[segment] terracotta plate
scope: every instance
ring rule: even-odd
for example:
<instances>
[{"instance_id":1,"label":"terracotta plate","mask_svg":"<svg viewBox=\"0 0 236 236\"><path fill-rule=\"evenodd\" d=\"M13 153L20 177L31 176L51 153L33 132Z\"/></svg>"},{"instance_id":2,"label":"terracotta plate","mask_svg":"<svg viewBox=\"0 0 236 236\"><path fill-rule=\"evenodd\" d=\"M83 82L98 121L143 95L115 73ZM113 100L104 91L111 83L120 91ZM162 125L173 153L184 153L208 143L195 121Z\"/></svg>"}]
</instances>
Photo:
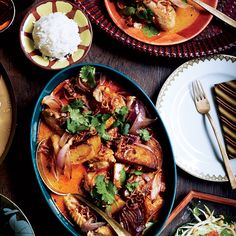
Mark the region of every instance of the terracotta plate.
<instances>
[{"instance_id":1,"label":"terracotta plate","mask_svg":"<svg viewBox=\"0 0 236 236\"><path fill-rule=\"evenodd\" d=\"M136 39L130 36L118 27L113 21L109 15L103 0L75 0L75 1L81 9L85 11L89 17L92 23L96 24L98 27L120 43L124 45L137 51L143 52L151 55L163 57L186 58L192 58L204 56L222 52L235 46L236 46L236 35L233 31L233 29L215 18L213 18L206 28L199 34L195 37L185 42L173 45L164 46L162 45L159 46L146 43ZM230 17L236 20L236 13L235 8L236 4L236 0L218 0L217 9L221 11Z\"/></svg>"},{"instance_id":2,"label":"terracotta plate","mask_svg":"<svg viewBox=\"0 0 236 236\"><path fill-rule=\"evenodd\" d=\"M80 62L87 54L90 48L92 41L92 28L90 23L88 19L84 13L76 6L71 3L72 2L62 1L48 0L36 5L27 13L21 24L20 31L20 36L21 46L27 58L31 60L35 64L45 69L56 70L64 68L72 64ZM42 55L40 51L34 48L34 43L32 37L32 33L34 25L34 22L40 19L40 17L47 15L55 12L61 12L65 14L69 18L74 20L78 25L81 40L80 44L75 52L64 60L50 60Z\"/></svg>"},{"instance_id":3,"label":"terracotta plate","mask_svg":"<svg viewBox=\"0 0 236 236\"><path fill-rule=\"evenodd\" d=\"M105 0L105 5L107 9L110 16L116 25L127 34L132 37L142 42L154 45L172 45L184 42L194 37L202 31L208 24L212 18L212 15L204 11L196 6L192 7L188 7L184 9L178 8L176 10L176 26L170 31L166 32L162 31L157 35L149 37L144 34L142 29L138 29L133 27L128 27L126 23L124 18L121 16L117 10L116 4L111 0ZM205 0L204 2L214 7L217 5L217 0Z\"/></svg>"}]
</instances>

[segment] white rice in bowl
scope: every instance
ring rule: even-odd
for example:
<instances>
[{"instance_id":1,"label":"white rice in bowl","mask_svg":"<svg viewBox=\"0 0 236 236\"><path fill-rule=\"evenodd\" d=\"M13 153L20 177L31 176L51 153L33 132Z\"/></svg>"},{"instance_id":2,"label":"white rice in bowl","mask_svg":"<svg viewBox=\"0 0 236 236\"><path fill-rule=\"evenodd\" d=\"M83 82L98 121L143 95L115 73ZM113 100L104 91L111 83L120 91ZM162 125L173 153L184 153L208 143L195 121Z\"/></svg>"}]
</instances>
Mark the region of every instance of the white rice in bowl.
<instances>
[{"instance_id":1,"label":"white rice in bowl","mask_svg":"<svg viewBox=\"0 0 236 236\"><path fill-rule=\"evenodd\" d=\"M35 48L40 50L43 56L47 56L51 59L64 59L68 55L73 54L76 50L81 41L80 38L78 26L74 20L70 19L62 13L56 12L58 13L52 13L46 16L41 17L37 22L35 22L32 34L35 45Z\"/></svg>"}]
</instances>

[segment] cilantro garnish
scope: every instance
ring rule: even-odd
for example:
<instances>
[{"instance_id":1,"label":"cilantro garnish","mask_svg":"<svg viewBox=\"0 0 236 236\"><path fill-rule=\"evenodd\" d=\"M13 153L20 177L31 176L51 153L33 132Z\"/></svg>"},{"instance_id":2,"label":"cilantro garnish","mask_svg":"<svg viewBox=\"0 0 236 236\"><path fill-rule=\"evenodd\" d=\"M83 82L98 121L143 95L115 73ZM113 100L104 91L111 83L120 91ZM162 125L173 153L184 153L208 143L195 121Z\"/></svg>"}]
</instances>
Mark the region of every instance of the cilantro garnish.
<instances>
[{"instance_id":1,"label":"cilantro garnish","mask_svg":"<svg viewBox=\"0 0 236 236\"><path fill-rule=\"evenodd\" d=\"M131 6L128 6L122 10L122 13L127 16L130 16L135 14L136 10L137 9Z\"/></svg>"},{"instance_id":2,"label":"cilantro garnish","mask_svg":"<svg viewBox=\"0 0 236 236\"><path fill-rule=\"evenodd\" d=\"M94 88L96 86L95 75L95 67L91 66L83 66L80 71L80 77L84 83L86 83L92 88Z\"/></svg>"},{"instance_id":3,"label":"cilantro garnish","mask_svg":"<svg viewBox=\"0 0 236 236\"><path fill-rule=\"evenodd\" d=\"M138 133L142 140L147 141L151 138L151 136L148 130L146 129L140 129L139 128Z\"/></svg>"},{"instance_id":4,"label":"cilantro garnish","mask_svg":"<svg viewBox=\"0 0 236 236\"><path fill-rule=\"evenodd\" d=\"M100 125L95 127L98 133L102 139L107 140L105 141L111 140L111 137L110 136L105 129L105 123L101 124Z\"/></svg>"},{"instance_id":5,"label":"cilantro garnish","mask_svg":"<svg viewBox=\"0 0 236 236\"><path fill-rule=\"evenodd\" d=\"M140 8L138 8L136 12L136 16L140 19L144 20L148 23L152 23L152 19L154 14L153 13L150 9Z\"/></svg>"},{"instance_id":6,"label":"cilantro garnish","mask_svg":"<svg viewBox=\"0 0 236 236\"><path fill-rule=\"evenodd\" d=\"M116 188L111 181L105 181L105 177L103 175L99 175L96 177L95 184L96 192L97 196L96 197L101 199L101 200L107 204L112 204L115 200L115 195L117 194L117 190ZM94 195L94 192L93 193Z\"/></svg>"},{"instance_id":7,"label":"cilantro garnish","mask_svg":"<svg viewBox=\"0 0 236 236\"><path fill-rule=\"evenodd\" d=\"M129 174L133 174L138 176L143 174L143 172L138 170L135 170L133 171Z\"/></svg>"},{"instance_id":8,"label":"cilantro garnish","mask_svg":"<svg viewBox=\"0 0 236 236\"><path fill-rule=\"evenodd\" d=\"M106 121L112 116L109 114L98 114L98 115L92 118L91 122L91 126L93 126L97 131L101 138L102 138L107 141L111 139L110 135L107 133L106 128Z\"/></svg>"},{"instance_id":9,"label":"cilantro garnish","mask_svg":"<svg viewBox=\"0 0 236 236\"><path fill-rule=\"evenodd\" d=\"M113 128L116 127L120 127L121 134L126 135L128 134L130 126L130 124L126 123L125 122L126 117L129 111L128 112L128 107L126 106L122 106L121 108L117 108L115 111L114 116L116 120L113 124L112 126Z\"/></svg>"},{"instance_id":10,"label":"cilantro garnish","mask_svg":"<svg viewBox=\"0 0 236 236\"><path fill-rule=\"evenodd\" d=\"M152 37L159 34L159 32L157 28L155 26L151 25L145 25L142 29L143 32L145 36L150 37Z\"/></svg>"},{"instance_id":11,"label":"cilantro garnish","mask_svg":"<svg viewBox=\"0 0 236 236\"><path fill-rule=\"evenodd\" d=\"M138 182L134 182L130 183L127 183L126 186L127 190L128 188L128 191L132 193L138 186L139 185Z\"/></svg>"},{"instance_id":12,"label":"cilantro garnish","mask_svg":"<svg viewBox=\"0 0 236 236\"><path fill-rule=\"evenodd\" d=\"M120 182L122 186L125 182L126 180L126 173L124 169L123 168L120 172Z\"/></svg>"}]
</instances>

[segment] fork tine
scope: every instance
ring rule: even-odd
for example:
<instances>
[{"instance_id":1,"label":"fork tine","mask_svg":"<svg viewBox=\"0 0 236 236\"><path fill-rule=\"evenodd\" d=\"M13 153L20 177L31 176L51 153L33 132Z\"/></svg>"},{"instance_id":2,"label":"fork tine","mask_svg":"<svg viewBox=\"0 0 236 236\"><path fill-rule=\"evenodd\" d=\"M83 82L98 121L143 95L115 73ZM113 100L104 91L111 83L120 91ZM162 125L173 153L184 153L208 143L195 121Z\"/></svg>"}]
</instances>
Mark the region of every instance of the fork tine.
<instances>
[{"instance_id":1,"label":"fork tine","mask_svg":"<svg viewBox=\"0 0 236 236\"><path fill-rule=\"evenodd\" d=\"M206 95L202 85L200 81L198 80L197 79L198 90L199 88L199 93L202 99L207 97L206 96Z\"/></svg>"},{"instance_id":2,"label":"fork tine","mask_svg":"<svg viewBox=\"0 0 236 236\"><path fill-rule=\"evenodd\" d=\"M199 101L201 99L201 95L198 84L197 80L195 80L195 82L194 80L192 84L193 86L193 92L195 101Z\"/></svg>"},{"instance_id":3,"label":"fork tine","mask_svg":"<svg viewBox=\"0 0 236 236\"><path fill-rule=\"evenodd\" d=\"M194 100L195 101L199 100L198 99L197 93L196 90L196 81L193 81L192 84L192 88Z\"/></svg>"}]
</instances>

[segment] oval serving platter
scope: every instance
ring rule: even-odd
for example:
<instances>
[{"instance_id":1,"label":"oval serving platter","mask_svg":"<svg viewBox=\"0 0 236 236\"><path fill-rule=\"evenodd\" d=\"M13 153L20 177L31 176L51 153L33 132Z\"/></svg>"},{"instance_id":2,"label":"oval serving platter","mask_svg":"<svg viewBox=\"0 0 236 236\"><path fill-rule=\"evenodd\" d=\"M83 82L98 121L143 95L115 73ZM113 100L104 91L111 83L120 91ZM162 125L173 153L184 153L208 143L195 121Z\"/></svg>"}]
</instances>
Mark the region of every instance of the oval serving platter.
<instances>
[{"instance_id":1,"label":"oval serving platter","mask_svg":"<svg viewBox=\"0 0 236 236\"><path fill-rule=\"evenodd\" d=\"M20 37L21 47L24 53L29 60L40 67L45 69L52 70L58 70L79 62L86 56L91 46L93 34L91 25L89 20L85 14L78 7L72 3L67 1L63 1L47 0L36 5L27 13L22 22L20 28ZM40 51L35 49L33 40L32 35L34 24L40 17L48 15L56 12L60 12L65 14L69 19L73 19L78 25L81 42L78 46L78 49L74 53L63 60L51 60L47 57L43 57Z\"/></svg>"},{"instance_id":2,"label":"oval serving platter","mask_svg":"<svg viewBox=\"0 0 236 236\"><path fill-rule=\"evenodd\" d=\"M157 117L158 133L158 139L160 140L165 158L163 164L163 169L167 176L166 180L166 193L164 196L165 200L165 204L162 208L157 222L152 226L148 232L152 235L157 235L161 230L166 221L170 212L172 208L175 196L176 186L176 168L169 139L164 126L161 120L155 107L148 96L144 92L140 87L127 76L123 74L112 68L99 64L77 64L65 69L61 71L52 78L45 87L41 93L37 101L34 111L31 123L31 137L30 141L31 149L31 154L33 166L37 179L39 186L46 201L49 206L61 223L66 227L68 231L74 235L82 235L76 226L71 224L60 212L54 203L50 191L46 187L43 182L39 174L36 163L36 153L37 143L38 127L40 119L40 114L42 110L41 102L43 97L51 93L56 86L63 81L72 77L76 75L79 71L82 66L87 65L93 66L99 69L99 71L103 71L107 74L111 75L111 78L118 83L123 84L125 83L129 89L129 91L136 95L146 106L150 113L150 115Z\"/></svg>"}]
</instances>

